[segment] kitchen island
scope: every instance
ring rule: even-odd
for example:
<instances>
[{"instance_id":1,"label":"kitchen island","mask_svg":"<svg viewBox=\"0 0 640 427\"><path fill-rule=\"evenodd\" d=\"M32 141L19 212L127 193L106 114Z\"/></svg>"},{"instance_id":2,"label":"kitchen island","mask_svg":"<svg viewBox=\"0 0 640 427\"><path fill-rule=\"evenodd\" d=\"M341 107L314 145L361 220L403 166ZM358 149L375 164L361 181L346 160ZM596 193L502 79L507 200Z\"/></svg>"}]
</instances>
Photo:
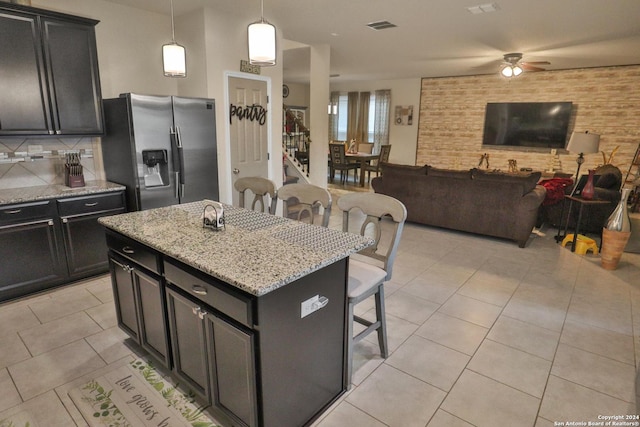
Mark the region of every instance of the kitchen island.
<instances>
[{"instance_id":1,"label":"kitchen island","mask_svg":"<svg viewBox=\"0 0 640 427\"><path fill-rule=\"evenodd\" d=\"M210 406L212 415L224 425L269 426L299 426L309 424L346 390L347 320L346 288L349 255L374 243L369 238L225 205L225 226L223 230L204 229L201 217L205 203L196 202L186 204L101 218L100 223L106 226L112 278L119 326Z\"/></svg>"}]
</instances>

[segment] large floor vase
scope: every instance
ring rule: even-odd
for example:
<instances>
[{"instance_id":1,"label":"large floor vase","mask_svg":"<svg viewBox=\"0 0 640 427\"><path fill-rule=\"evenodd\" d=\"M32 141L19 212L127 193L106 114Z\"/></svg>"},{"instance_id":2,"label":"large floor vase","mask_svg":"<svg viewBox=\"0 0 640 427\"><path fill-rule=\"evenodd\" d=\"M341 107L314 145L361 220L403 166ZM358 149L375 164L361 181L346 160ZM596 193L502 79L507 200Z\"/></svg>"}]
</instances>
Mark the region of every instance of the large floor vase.
<instances>
[{"instance_id":1,"label":"large floor vase","mask_svg":"<svg viewBox=\"0 0 640 427\"><path fill-rule=\"evenodd\" d=\"M601 255L601 265L604 269L611 270L615 270L617 267L625 248L631 234L631 232L616 231L608 230L607 228L603 228Z\"/></svg>"},{"instance_id":2,"label":"large floor vase","mask_svg":"<svg viewBox=\"0 0 640 427\"><path fill-rule=\"evenodd\" d=\"M626 245L631 235L630 228L630 221L627 209L627 200L629 196L630 189L623 189L620 201L608 219L607 223L603 229L602 239L601 260L601 264L604 269L611 270L616 269Z\"/></svg>"}]
</instances>

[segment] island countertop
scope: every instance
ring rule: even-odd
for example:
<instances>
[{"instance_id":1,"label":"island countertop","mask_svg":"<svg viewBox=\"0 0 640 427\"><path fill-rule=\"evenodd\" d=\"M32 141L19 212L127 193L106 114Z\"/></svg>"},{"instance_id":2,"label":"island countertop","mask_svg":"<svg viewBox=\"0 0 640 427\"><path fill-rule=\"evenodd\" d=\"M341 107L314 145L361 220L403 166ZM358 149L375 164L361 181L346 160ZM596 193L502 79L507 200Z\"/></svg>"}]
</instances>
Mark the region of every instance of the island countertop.
<instances>
[{"instance_id":1,"label":"island countertop","mask_svg":"<svg viewBox=\"0 0 640 427\"><path fill-rule=\"evenodd\" d=\"M255 296L261 296L372 245L374 240L359 235L307 224L281 217L224 205L225 228L219 231L203 227L201 216L205 203L200 201L186 204L129 213L99 218L99 222L106 227L144 244L158 251Z\"/></svg>"}]
</instances>

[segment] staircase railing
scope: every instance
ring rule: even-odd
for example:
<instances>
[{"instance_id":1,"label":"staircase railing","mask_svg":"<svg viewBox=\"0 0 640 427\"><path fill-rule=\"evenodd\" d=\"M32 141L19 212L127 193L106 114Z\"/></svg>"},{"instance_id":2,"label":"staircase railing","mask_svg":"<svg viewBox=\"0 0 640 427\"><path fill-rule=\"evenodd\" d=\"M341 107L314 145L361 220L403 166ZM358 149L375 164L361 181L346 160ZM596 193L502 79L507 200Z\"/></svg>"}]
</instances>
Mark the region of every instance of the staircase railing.
<instances>
[{"instance_id":1,"label":"staircase railing","mask_svg":"<svg viewBox=\"0 0 640 427\"><path fill-rule=\"evenodd\" d=\"M311 141L310 136L310 131L295 114L285 105L283 105L283 115L285 119L283 125L283 151L291 161L304 175L309 176L309 145Z\"/></svg>"}]
</instances>

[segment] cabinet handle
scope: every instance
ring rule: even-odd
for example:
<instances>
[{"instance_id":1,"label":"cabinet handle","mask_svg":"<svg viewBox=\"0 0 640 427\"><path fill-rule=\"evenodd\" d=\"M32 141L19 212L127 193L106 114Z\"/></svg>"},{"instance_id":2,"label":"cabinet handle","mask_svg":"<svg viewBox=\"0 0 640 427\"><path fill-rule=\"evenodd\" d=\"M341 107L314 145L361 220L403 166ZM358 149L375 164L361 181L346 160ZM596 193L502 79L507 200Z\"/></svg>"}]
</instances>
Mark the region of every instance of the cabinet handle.
<instances>
[{"instance_id":1,"label":"cabinet handle","mask_svg":"<svg viewBox=\"0 0 640 427\"><path fill-rule=\"evenodd\" d=\"M111 257L111 261L118 266L124 270L125 272L130 273L134 270L133 268L126 264L123 264L119 262L112 258Z\"/></svg>"},{"instance_id":2,"label":"cabinet handle","mask_svg":"<svg viewBox=\"0 0 640 427\"><path fill-rule=\"evenodd\" d=\"M200 295L207 295L207 289L202 286L198 285L192 285L192 290L195 294Z\"/></svg>"},{"instance_id":3,"label":"cabinet handle","mask_svg":"<svg viewBox=\"0 0 640 427\"><path fill-rule=\"evenodd\" d=\"M135 253L134 249L128 246L126 246L122 248L122 251L127 254L133 254Z\"/></svg>"},{"instance_id":4,"label":"cabinet handle","mask_svg":"<svg viewBox=\"0 0 640 427\"><path fill-rule=\"evenodd\" d=\"M98 205L98 202L94 202L92 203L85 203L84 206L87 207L93 207Z\"/></svg>"},{"instance_id":5,"label":"cabinet handle","mask_svg":"<svg viewBox=\"0 0 640 427\"><path fill-rule=\"evenodd\" d=\"M68 219L67 218L63 218L62 221L64 224L68 223Z\"/></svg>"},{"instance_id":6,"label":"cabinet handle","mask_svg":"<svg viewBox=\"0 0 640 427\"><path fill-rule=\"evenodd\" d=\"M53 226L54 224L53 220L49 220L48 223L49 226Z\"/></svg>"},{"instance_id":7,"label":"cabinet handle","mask_svg":"<svg viewBox=\"0 0 640 427\"><path fill-rule=\"evenodd\" d=\"M194 306L196 307L192 307L192 311L194 315L199 315L200 310L201 310L199 306Z\"/></svg>"},{"instance_id":8,"label":"cabinet handle","mask_svg":"<svg viewBox=\"0 0 640 427\"><path fill-rule=\"evenodd\" d=\"M198 315L199 319L203 320L204 318L208 313L205 311L199 310Z\"/></svg>"},{"instance_id":9,"label":"cabinet handle","mask_svg":"<svg viewBox=\"0 0 640 427\"><path fill-rule=\"evenodd\" d=\"M17 214L21 212L21 209L14 209L16 210L4 211L4 213L9 214Z\"/></svg>"}]
</instances>

